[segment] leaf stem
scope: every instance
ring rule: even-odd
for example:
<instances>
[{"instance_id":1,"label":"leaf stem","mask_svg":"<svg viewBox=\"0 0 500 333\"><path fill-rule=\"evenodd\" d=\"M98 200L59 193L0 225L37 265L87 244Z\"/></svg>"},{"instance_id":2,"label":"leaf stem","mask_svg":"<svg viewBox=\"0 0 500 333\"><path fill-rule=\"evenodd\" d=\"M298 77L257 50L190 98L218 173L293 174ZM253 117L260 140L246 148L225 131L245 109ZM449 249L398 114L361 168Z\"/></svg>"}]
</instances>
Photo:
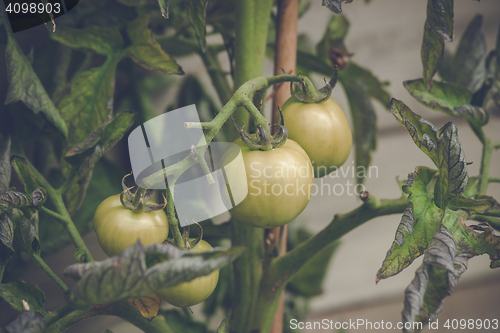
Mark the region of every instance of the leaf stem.
<instances>
[{"instance_id":1,"label":"leaf stem","mask_svg":"<svg viewBox=\"0 0 500 333\"><path fill-rule=\"evenodd\" d=\"M26 160L30 169L31 169L40 185L47 191L48 196L52 201L58 214L57 215L53 212L43 207L38 208L42 211L54 217L62 224L69 236L78 251L83 253L83 259L86 263L94 260L90 252L86 246L78 230L72 220L63 201L61 194L56 191L45 178L31 163L27 158Z\"/></svg>"},{"instance_id":2,"label":"leaf stem","mask_svg":"<svg viewBox=\"0 0 500 333\"><path fill-rule=\"evenodd\" d=\"M167 216L168 220L169 228L174 240L174 244L179 248L184 250L186 247L186 241L183 239L179 229L179 223L177 218L175 214L175 210L173 198L172 194L168 185L166 190L167 198Z\"/></svg>"},{"instance_id":3,"label":"leaf stem","mask_svg":"<svg viewBox=\"0 0 500 333\"><path fill-rule=\"evenodd\" d=\"M493 145L491 141L486 135L483 140L483 147L481 160L480 171L480 177L478 189L478 195L485 195L486 193L490 178L489 175L490 172L491 158L493 150Z\"/></svg>"},{"instance_id":4,"label":"leaf stem","mask_svg":"<svg viewBox=\"0 0 500 333\"><path fill-rule=\"evenodd\" d=\"M51 312L44 318L45 320L45 326L48 327L74 310L69 304L66 304Z\"/></svg>"},{"instance_id":5,"label":"leaf stem","mask_svg":"<svg viewBox=\"0 0 500 333\"><path fill-rule=\"evenodd\" d=\"M44 330L45 333L54 332L62 332L79 322L89 318L101 315L110 315L119 317L128 321L145 332L152 333L176 333L166 324L164 316L156 316L151 322L147 319L131 304L128 301L124 300L113 303L105 308L90 308L83 310L76 310L63 317Z\"/></svg>"},{"instance_id":6,"label":"leaf stem","mask_svg":"<svg viewBox=\"0 0 500 333\"><path fill-rule=\"evenodd\" d=\"M31 256L32 259L42 270L57 286L63 293L65 293L70 290L69 289L66 285L50 268L43 260L38 254L33 253Z\"/></svg>"}]
</instances>

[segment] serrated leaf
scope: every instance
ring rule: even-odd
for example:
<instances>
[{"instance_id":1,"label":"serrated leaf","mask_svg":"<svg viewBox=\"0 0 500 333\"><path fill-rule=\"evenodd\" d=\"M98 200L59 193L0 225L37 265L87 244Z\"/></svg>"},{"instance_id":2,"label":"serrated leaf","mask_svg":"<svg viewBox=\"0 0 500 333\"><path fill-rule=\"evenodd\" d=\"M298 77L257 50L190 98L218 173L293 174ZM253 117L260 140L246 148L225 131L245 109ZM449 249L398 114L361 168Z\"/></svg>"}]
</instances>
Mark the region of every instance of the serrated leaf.
<instances>
[{"instance_id":1,"label":"serrated leaf","mask_svg":"<svg viewBox=\"0 0 500 333\"><path fill-rule=\"evenodd\" d=\"M9 82L9 86L5 102L7 104L21 101L36 114L42 112L51 124L52 123L66 138L68 134L68 128L66 123L60 113L56 108L33 69L29 61L22 51L14 38L11 34L9 28L7 33L8 39L5 54L7 69L7 78Z\"/></svg>"},{"instance_id":2,"label":"serrated leaf","mask_svg":"<svg viewBox=\"0 0 500 333\"><path fill-rule=\"evenodd\" d=\"M184 74L182 68L166 53L162 50L160 45L153 39L152 32L148 29L149 17L147 16L143 16L128 24L127 28L127 32L133 44L128 48L129 55L136 63L149 70L157 71L163 74Z\"/></svg>"},{"instance_id":3,"label":"serrated leaf","mask_svg":"<svg viewBox=\"0 0 500 333\"><path fill-rule=\"evenodd\" d=\"M32 200L27 194L9 189L10 190L0 191L0 212L9 210L13 208L20 207L26 207L32 205Z\"/></svg>"},{"instance_id":4,"label":"serrated leaf","mask_svg":"<svg viewBox=\"0 0 500 333\"><path fill-rule=\"evenodd\" d=\"M392 114L396 117L397 121L407 129L410 135L417 146L418 147L431 158L435 165L439 165L438 161L437 142L438 144L437 132L437 128L432 124L413 112L402 102L393 98L391 101L390 110Z\"/></svg>"},{"instance_id":5,"label":"serrated leaf","mask_svg":"<svg viewBox=\"0 0 500 333\"><path fill-rule=\"evenodd\" d=\"M482 15L476 15L471 21L461 38L457 49L453 58L451 59L448 80L472 92L479 90L486 78L486 70L484 62L487 50L485 36L481 31L482 19Z\"/></svg>"},{"instance_id":6,"label":"serrated leaf","mask_svg":"<svg viewBox=\"0 0 500 333\"><path fill-rule=\"evenodd\" d=\"M460 276L466 268L467 257L464 266L462 258L456 258L456 244L450 231L443 226L439 230L433 237L424 257L424 262L416 272L414 279L405 291L405 305L402 314L404 323L408 323L421 322L425 324L436 319L441 309L444 298L452 293ZM407 325L410 329L404 327L403 332L419 332L418 327L414 330L412 325ZM459 270L454 268L455 264L460 266Z\"/></svg>"},{"instance_id":7,"label":"serrated leaf","mask_svg":"<svg viewBox=\"0 0 500 333\"><path fill-rule=\"evenodd\" d=\"M155 294L150 294L152 295L144 296L139 298L131 299L127 299L134 307L140 311L143 317L150 319L154 318L158 313L159 307L160 309L161 299Z\"/></svg>"},{"instance_id":8,"label":"serrated leaf","mask_svg":"<svg viewBox=\"0 0 500 333\"><path fill-rule=\"evenodd\" d=\"M78 210L81 205L82 201L85 196L87 187L92 177L92 172L99 159L120 141L134 123L136 113L131 111L126 111L117 114L108 122L106 122L104 127L100 126L97 130L90 134L88 138L74 147L68 152L70 159L78 169L78 176L75 182L72 183L65 194L66 204L71 215Z\"/></svg>"},{"instance_id":9,"label":"serrated leaf","mask_svg":"<svg viewBox=\"0 0 500 333\"><path fill-rule=\"evenodd\" d=\"M408 92L422 104L434 110L439 111L452 116L459 116L454 113L455 107L459 107L471 103L472 94L467 90L459 87L451 83L440 82L434 81L430 90L426 88L423 79L418 79L416 80L410 80L403 83Z\"/></svg>"},{"instance_id":10,"label":"serrated leaf","mask_svg":"<svg viewBox=\"0 0 500 333\"><path fill-rule=\"evenodd\" d=\"M231 262L242 253L243 249L239 248L234 248L227 250L221 250L217 249L201 253L181 250L169 244L155 244L144 248L139 241L134 245L129 247L118 256L103 261L84 264L77 264L67 267L63 273L68 277L78 280L68 296L68 300L74 305L80 307L105 303L125 298L136 298L151 294L161 289L179 284L210 273ZM164 260L148 268L147 264L152 256Z\"/></svg>"},{"instance_id":11,"label":"serrated leaf","mask_svg":"<svg viewBox=\"0 0 500 333\"><path fill-rule=\"evenodd\" d=\"M24 311L13 321L6 326L5 329L6 333L42 333L44 326L44 321L43 317L39 314L33 311Z\"/></svg>"},{"instance_id":12,"label":"serrated leaf","mask_svg":"<svg viewBox=\"0 0 500 333\"><path fill-rule=\"evenodd\" d=\"M166 19L170 18L169 17L169 11L168 0L157 0L162 16Z\"/></svg>"},{"instance_id":13,"label":"serrated leaf","mask_svg":"<svg viewBox=\"0 0 500 333\"><path fill-rule=\"evenodd\" d=\"M371 161L371 154L376 148L376 114L370 99L367 86L361 81L352 80L343 74L340 81L348 99L351 113L351 118L353 122L353 138L355 149L355 160L356 168L360 166L367 168ZM357 172L357 183L363 183L365 177L359 177Z\"/></svg>"},{"instance_id":14,"label":"serrated leaf","mask_svg":"<svg viewBox=\"0 0 500 333\"><path fill-rule=\"evenodd\" d=\"M468 180L467 163L464 152L458 139L457 128L455 124L449 122L441 128L438 134L438 161L439 175L434 192L436 205L443 210L447 205L449 200L458 195L462 194L468 186Z\"/></svg>"},{"instance_id":15,"label":"serrated leaf","mask_svg":"<svg viewBox=\"0 0 500 333\"><path fill-rule=\"evenodd\" d=\"M341 9L342 2L343 0L323 0L322 2L322 6L326 6L329 10L337 14L341 14L342 12L342 7Z\"/></svg>"},{"instance_id":16,"label":"serrated leaf","mask_svg":"<svg viewBox=\"0 0 500 333\"><path fill-rule=\"evenodd\" d=\"M11 176L10 150L11 145L11 141L10 136L7 141L5 143L0 161L0 191L3 191L8 189L9 187Z\"/></svg>"},{"instance_id":17,"label":"serrated leaf","mask_svg":"<svg viewBox=\"0 0 500 333\"><path fill-rule=\"evenodd\" d=\"M492 269L500 258L500 237L494 235L491 227L487 225L479 225L472 228L465 225L464 220L469 213L462 211L452 211L447 208L440 229L434 236L426 252L422 266L417 270L415 278L405 292L405 308L403 312L403 321L408 322L421 322L425 325L436 318L442 307L444 299L453 292L460 277L466 269L470 258L486 253L490 256ZM415 332L419 331L407 330L403 332Z\"/></svg>"},{"instance_id":18,"label":"serrated leaf","mask_svg":"<svg viewBox=\"0 0 500 333\"><path fill-rule=\"evenodd\" d=\"M0 296L11 306L17 311L22 312L24 308L22 301L26 301L32 311L45 315L46 313L44 306L46 298L42 290L34 283L27 283L20 280L4 284L0 284Z\"/></svg>"},{"instance_id":19,"label":"serrated leaf","mask_svg":"<svg viewBox=\"0 0 500 333\"><path fill-rule=\"evenodd\" d=\"M39 187L38 183L33 173L26 162L25 158L15 155L11 159L11 164L17 175L19 179L24 186L26 193L32 193L35 189Z\"/></svg>"},{"instance_id":20,"label":"serrated leaf","mask_svg":"<svg viewBox=\"0 0 500 333\"><path fill-rule=\"evenodd\" d=\"M55 33L51 34L51 38L69 47L79 49L88 49L103 55L110 55L121 50L123 46L123 40L117 27L107 27L109 28L95 26L91 26L84 29L77 29L61 27Z\"/></svg>"},{"instance_id":21,"label":"serrated leaf","mask_svg":"<svg viewBox=\"0 0 500 333\"><path fill-rule=\"evenodd\" d=\"M64 96L59 104L62 115L69 125L68 146L71 147L82 141L99 126L108 119L112 111L113 105L114 81L115 70L120 57L109 57L102 66L98 67L79 73L72 79L70 87L70 93Z\"/></svg>"},{"instance_id":22,"label":"serrated leaf","mask_svg":"<svg viewBox=\"0 0 500 333\"><path fill-rule=\"evenodd\" d=\"M206 11L208 3L208 0L185 0L189 18L193 26L198 42L200 45L202 52L205 52L206 46Z\"/></svg>"},{"instance_id":23,"label":"serrated leaf","mask_svg":"<svg viewBox=\"0 0 500 333\"><path fill-rule=\"evenodd\" d=\"M396 232L395 239L384 260L377 274L377 280L384 279L397 274L407 267L417 258L422 255L429 244L433 235L438 229L444 212L434 205L432 192L434 184L434 176L437 171L424 167L417 167L414 173L408 177L412 180L406 185L406 192L411 194L408 198L409 203L406 208Z\"/></svg>"},{"instance_id":24,"label":"serrated leaf","mask_svg":"<svg viewBox=\"0 0 500 333\"><path fill-rule=\"evenodd\" d=\"M40 255L41 250L39 238L38 233L38 211L35 211L29 219L27 218L21 210L16 208L11 211L11 216L16 225L16 230L14 235L14 239L15 245L21 248L25 251L31 255Z\"/></svg>"}]
</instances>

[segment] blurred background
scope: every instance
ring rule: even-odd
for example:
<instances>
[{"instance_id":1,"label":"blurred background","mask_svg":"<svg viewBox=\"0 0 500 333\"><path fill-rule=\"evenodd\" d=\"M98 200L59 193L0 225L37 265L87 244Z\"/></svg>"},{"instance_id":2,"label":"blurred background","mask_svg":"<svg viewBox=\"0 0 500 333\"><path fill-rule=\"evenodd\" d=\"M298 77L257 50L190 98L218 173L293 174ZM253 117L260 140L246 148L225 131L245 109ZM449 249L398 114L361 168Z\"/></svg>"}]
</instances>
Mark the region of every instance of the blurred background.
<instances>
[{"instance_id":1,"label":"blurred background","mask_svg":"<svg viewBox=\"0 0 500 333\"><path fill-rule=\"evenodd\" d=\"M398 275L375 284L375 276L393 240L400 216L395 215L373 219L343 237L327 271L322 294L311 300L307 321L320 321L326 318L336 321L363 320L400 322L405 288L413 278L414 272L421 262L421 258ZM380 80L389 82L388 90L392 96L403 101L416 113L440 127L451 119L443 114L427 109L410 96L402 85L403 81L422 77L420 50L426 13L426 0L373 0L368 4L358 0L343 6L343 12L352 24L345 42L348 50L354 54L352 60L373 72ZM416 147L408 134L382 105L376 103L378 135L377 150L372 158L373 172L365 182L365 189L380 198L398 198L401 192L395 178L403 179L419 165L432 166L432 162ZM500 319L500 270L491 270L486 255L469 261L469 268L462 276L457 289L445 302L444 309L439 317L440 329L433 332L450 332L441 325L448 319ZM477 13L483 16L483 31L486 38L488 50L494 48L500 19L500 0L455 0L454 42L446 43L447 48L454 50L460 37L470 21ZM312 232L318 232L332 220L334 214L346 212L358 206L360 202L356 195L315 195L306 209L293 223L306 226ZM320 40L332 13L321 5L321 0L314 0L308 12L300 19L298 29L309 36L313 46ZM72 327L68 332L102 332L107 328L117 333L141 332L130 324L113 317L100 317L87 320ZM52 310L63 304L63 295L36 266L31 265L23 275L23 280L37 283L48 296L45 309ZM469 175L478 175L480 156L479 142L466 123L454 118L459 130L459 137L470 165ZM176 100L180 77L168 77L168 89L156 91L152 106L158 115ZM199 76L210 94L216 95L210 85L210 80L199 57L175 58L186 73ZM73 249L69 247L47 257L47 263L60 276L64 267L74 262ZM490 110L490 122L484 130L494 140L500 140L500 110ZM349 171L346 177L316 179L318 186L341 184L346 187L356 182ZM90 233L83 238L97 261L106 257L98 245L94 232ZM338 101L349 117L348 104L340 85L334 89L332 97ZM16 38L27 39L47 33L42 26L16 34ZM500 178L500 153L493 156L491 174ZM0 318L7 318L12 312L5 303L0 303ZM500 184L490 184L488 195L500 197ZM107 158L127 160L117 148ZM273 60L267 60L265 76L273 74ZM354 166L352 155L345 165L344 170ZM321 76L312 76L319 86L323 80ZM228 59L221 57L224 67L229 70ZM200 311L200 305L192 307L195 314ZM304 330L304 332L324 332L325 330Z\"/></svg>"}]
</instances>

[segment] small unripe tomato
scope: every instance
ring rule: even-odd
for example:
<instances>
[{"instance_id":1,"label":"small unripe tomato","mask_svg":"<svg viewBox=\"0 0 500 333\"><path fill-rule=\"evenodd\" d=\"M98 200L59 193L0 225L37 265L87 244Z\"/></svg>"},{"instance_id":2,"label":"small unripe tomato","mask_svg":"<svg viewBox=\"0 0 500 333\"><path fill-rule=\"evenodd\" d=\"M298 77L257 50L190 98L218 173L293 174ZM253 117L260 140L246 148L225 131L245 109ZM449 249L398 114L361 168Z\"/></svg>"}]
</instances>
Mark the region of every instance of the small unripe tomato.
<instances>
[{"instance_id":1,"label":"small unripe tomato","mask_svg":"<svg viewBox=\"0 0 500 333\"><path fill-rule=\"evenodd\" d=\"M151 212L135 212L124 207L121 203L119 194L106 198L98 207L94 216L94 228L100 245L104 252L109 256L115 256L134 243L139 239L144 246L156 243L161 243L166 240L168 236L169 228L167 217L163 210L159 210Z\"/></svg>"},{"instance_id":2,"label":"small unripe tomato","mask_svg":"<svg viewBox=\"0 0 500 333\"><path fill-rule=\"evenodd\" d=\"M205 276L199 277L187 282L184 282L176 286L165 288L156 293L159 297L168 303L178 307L188 307L200 303L209 297L215 289L217 285L219 276L219 270L216 270ZM213 248L210 244L203 240L201 240L192 250L199 252L203 252Z\"/></svg>"},{"instance_id":3,"label":"small unripe tomato","mask_svg":"<svg viewBox=\"0 0 500 333\"><path fill-rule=\"evenodd\" d=\"M335 170L344 164L350 153L352 145L352 134L346 117L342 109L336 101L331 98L319 103L303 103L291 96L282 107L282 111L285 125L289 133L289 138L295 141L305 150L312 162L314 169L315 177L321 177Z\"/></svg>"},{"instance_id":4,"label":"small unripe tomato","mask_svg":"<svg viewBox=\"0 0 500 333\"><path fill-rule=\"evenodd\" d=\"M236 170L230 166L226 168L227 179L240 179L239 184L230 184L230 190L234 193L240 193L242 188L248 187L248 194L243 200L229 211L238 221L252 226L264 228L273 228L289 223L303 211L309 202L311 194L311 190L314 180L311 162L305 151L293 140L288 139L283 146L268 151L254 150L246 145L242 140L238 139L234 143L240 147L244 163L246 175L241 176L242 170Z\"/></svg>"}]
</instances>

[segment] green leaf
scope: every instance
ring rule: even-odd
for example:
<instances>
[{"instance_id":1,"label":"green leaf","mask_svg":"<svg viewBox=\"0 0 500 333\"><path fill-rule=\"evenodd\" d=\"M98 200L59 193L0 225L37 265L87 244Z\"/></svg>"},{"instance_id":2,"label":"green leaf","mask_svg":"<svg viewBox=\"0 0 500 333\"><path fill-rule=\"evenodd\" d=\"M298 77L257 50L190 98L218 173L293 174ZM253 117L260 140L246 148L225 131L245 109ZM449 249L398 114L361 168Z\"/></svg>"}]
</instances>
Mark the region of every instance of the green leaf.
<instances>
[{"instance_id":1,"label":"green leaf","mask_svg":"<svg viewBox=\"0 0 500 333\"><path fill-rule=\"evenodd\" d=\"M9 214L5 213L0 215L0 240L1 244L2 244L14 252L13 244L14 238L14 231L15 227L14 223L10 217Z\"/></svg>"},{"instance_id":2,"label":"green leaf","mask_svg":"<svg viewBox=\"0 0 500 333\"><path fill-rule=\"evenodd\" d=\"M325 60L329 60L329 53L333 47L338 50L347 54L348 53L344 44L344 40L348 32L350 25L349 21L347 19L344 15L335 15L331 17L324 34L322 38L316 47L318 57Z\"/></svg>"},{"instance_id":3,"label":"green leaf","mask_svg":"<svg viewBox=\"0 0 500 333\"><path fill-rule=\"evenodd\" d=\"M84 29L76 29L63 27L59 27L55 33L51 34L51 38L69 47L79 49L88 49L103 55L109 55L120 51L123 46L123 40L117 27L113 27L107 28L95 26L91 26Z\"/></svg>"},{"instance_id":4,"label":"green leaf","mask_svg":"<svg viewBox=\"0 0 500 333\"><path fill-rule=\"evenodd\" d=\"M493 208L497 203L493 198L487 197L479 199L472 199L467 197L463 195L459 195L451 199L448 204L448 207L453 210L462 209L467 211L471 214L480 214L485 212Z\"/></svg>"},{"instance_id":5,"label":"green leaf","mask_svg":"<svg viewBox=\"0 0 500 333\"><path fill-rule=\"evenodd\" d=\"M179 284L210 273L231 262L243 252L243 248L234 248L227 250L216 249L201 253L197 253L178 249L170 244L155 244L144 248L139 241L134 245L129 247L118 256L103 261L83 264L77 264L67 267L64 271L65 276L78 280L67 297L71 304L80 307L101 304L125 298L135 298L150 294L161 289ZM149 267L145 264L152 258L163 258L161 262Z\"/></svg>"},{"instance_id":6,"label":"green leaf","mask_svg":"<svg viewBox=\"0 0 500 333\"><path fill-rule=\"evenodd\" d=\"M391 98L389 92L385 88L386 84L382 83L369 69L364 68L353 62L351 62L349 66L344 70L339 72L339 76L341 80L348 79L352 80L356 80L366 85L368 94L373 98L379 101L383 105L387 108L390 108Z\"/></svg>"},{"instance_id":7,"label":"green leaf","mask_svg":"<svg viewBox=\"0 0 500 333\"><path fill-rule=\"evenodd\" d=\"M157 0L158 4L160 8L161 13L164 18L167 19L169 18L169 11L168 0Z\"/></svg>"},{"instance_id":8,"label":"green leaf","mask_svg":"<svg viewBox=\"0 0 500 333\"><path fill-rule=\"evenodd\" d=\"M444 212L434 204L433 199L434 176L437 171L424 167L417 167L414 173L409 175L407 183L402 190L410 194L408 198L409 202L402 217L396 232L395 239L384 260L380 269L377 274L377 281L390 277L397 274L407 267L417 258L422 255L429 244L433 235L438 229Z\"/></svg>"},{"instance_id":9,"label":"green leaf","mask_svg":"<svg viewBox=\"0 0 500 333\"><path fill-rule=\"evenodd\" d=\"M360 166L367 168L371 161L371 154L376 148L376 114L371 101L367 86L361 81L355 80L344 74L343 70L340 82L348 99L351 113L351 117L353 124L353 135L355 150L355 161L356 167ZM363 183L364 179L364 173L362 177L357 176L357 183Z\"/></svg>"},{"instance_id":10,"label":"green leaf","mask_svg":"<svg viewBox=\"0 0 500 333\"><path fill-rule=\"evenodd\" d=\"M24 311L23 300L27 302L31 310L43 315L47 314L44 308L46 297L42 290L34 283L27 283L20 280L19 280L5 284L0 284L0 296L11 306L16 310L20 312Z\"/></svg>"},{"instance_id":11,"label":"green leaf","mask_svg":"<svg viewBox=\"0 0 500 333\"><path fill-rule=\"evenodd\" d=\"M428 0L427 7L427 17L426 21L430 26L433 31L444 41L453 41L453 0Z\"/></svg>"},{"instance_id":12,"label":"green leaf","mask_svg":"<svg viewBox=\"0 0 500 333\"><path fill-rule=\"evenodd\" d=\"M332 66L328 64L317 56L298 50L297 53L297 66L301 67L308 71L319 73L326 76L331 77L335 75L335 71Z\"/></svg>"},{"instance_id":13,"label":"green leaf","mask_svg":"<svg viewBox=\"0 0 500 333\"><path fill-rule=\"evenodd\" d=\"M29 167L25 159L22 157L14 155L11 160L12 167L13 167L19 179L24 186L26 193L32 193L35 189L39 187L38 183L33 173Z\"/></svg>"},{"instance_id":14,"label":"green leaf","mask_svg":"<svg viewBox=\"0 0 500 333\"><path fill-rule=\"evenodd\" d=\"M14 240L16 245L31 255L40 255L41 250L39 238L38 233L38 211L35 211L29 219L25 216L21 210L17 209L12 209L11 214L12 218L16 225L16 231L14 235Z\"/></svg>"},{"instance_id":15,"label":"green leaf","mask_svg":"<svg viewBox=\"0 0 500 333\"><path fill-rule=\"evenodd\" d=\"M441 309L445 297L451 294L455 287L462 273L466 270L466 266L468 258L456 257L456 244L450 231L443 226L439 230L433 237L424 257L424 262L415 273L415 277L405 291L405 305L402 314L404 323L408 323L421 322L425 324L436 319ZM403 329L403 332L419 332L419 329ZM455 269L456 264L459 268ZM407 327L413 327L411 324Z\"/></svg>"},{"instance_id":16,"label":"green leaf","mask_svg":"<svg viewBox=\"0 0 500 333\"><path fill-rule=\"evenodd\" d=\"M434 110L439 111L452 116L458 116L454 111L455 107L459 107L471 103L472 94L467 90L450 83L440 82L434 81L431 89L429 91L425 86L424 79L418 79L416 80L410 80L403 83L408 92L422 104Z\"/></svg>"},{"instance_id":17,"label":"green leaf","mask_svg":"<svg viewBox=\"0 0 500 333\"><path fill-rule=\"evenodd\" d=\"M0 191L0 212L9 210L16 207L27 207L32 205L32 199L27 194L13 190L8 189L10 190Z\"/></svg>"},{"instance_id":18,"label":"green leaf","mask_svg":"<svg viewBox=\"0 0 500 333\"><path fill-rule=\"evenodd\" d=\"M439 165L438 161L437 142L438 144L437 132L437 128L432 124L413 112L402 102L393 98L391 101L390 111L396 118L398 122L406 128L415 143L423 152L429 156L436 166Z\"/></svg>"},{"instance_id":19,"label":"green leaf","mask_svg":"<svg viewBox=\"0 0 500 333\"><path fill-rule=\"evenodd\" d=\"M33 311L24 311L12 322L5 327L6 333L42 333L44 326L44 321L43 317L39 314Z\"/></svg>"},{"instance_id":20,"label":"green leaf","mask_svg":"<svg viewBox=\"0 0 500 333\"><path fill-rule=\"evenodd\" d=\"M11 145L11 141L10 136L4 145L5 147L1 156L0 161L0 192L8 189L9 187L11 176L10 150Z\"/></svg>"},{"instance_id":21,"label":"green leaf","mask_svg":"<svg viewBox=\"0 0 500 333\"><path fill-rule=\"evenodd\" d=\"M445 298L453 292L460 277L467 268L468 260L473 257L484 254L489 254L491 261L490 268L498 267L500 263L500 237L494 235L491 226L481 224L472 228L463 223L468 213L463 211L452 211L447 208L439 230L434 236L425 254L423 264L416 272L415 278L405 292L405 307L403 311L403 321L408 322L421 322L425 324L435 319L441 310Z\"/></svg>"},{"instance_id":22,"label":"green leaf","mask_svg":"<svg viewBox=\"0 0 500 333\"><path fill-rule=\"evenodd\" d=\"M42 112L51 124L52 123L66 138L68 134L68 128L66 123L48 95L38 77L35 73L29 61L23 53L13 36L8 32L8 39L5 54L7 69L7 78L9 82L9 86L5 102L5 104L21 101L36 114Z\"/></svg>"},{"instance_id":23,"label":"green leaf","mask_svg":"<svg viewBox=\"0 0 500 333\"><path fill-rule=\"evenodd\" d=\"M217 330L217 333L227 333L229 332L227 326L226 321L224 318Z\"/></svg>"},{"instance_id":24,"label":"green leaf","mask_svg":"<svg viewBox=\"0 0 500 333\"><path fill-rule=\"evenodd\" d=\"M427 5L427 18L424 27L424 35L421 50L421 58L423 66L423 76L425 85L428 90L430 90L432 83L432 78L436 71L444 51L444 41L451 41L453 37L453 0L428 0Z\"/></svg>"},{"instance_id":25,"label":"green leaf","mask_svg":"<svg viewBox=\"0 0 500 333\"><path fill-rule=\"evenodd\" d=\"M322 2L322 6L326 6L329 10L337 14L341 14L342 12L342 10L341 5L344 0L323 0Z\"/></svg>"},{"instance_id":26,"label":"green leaf","mask_svg":"<svg viewBox=\"0 0 500 333\"><path fill-rule=\"evenodd\" d=\"M195 31L196 36L202 51L205 52L206 46L206 12L208 0L185 0L188 11L188 15L191 22Z\"/></svg>"},{"instance_id":27,"label":"green leaf","mask_svg":"<svg viewBox=\"0 0 500 333\"><path fill-rule=\"evenodd\" d=\"M0 214L0 282L2 281L5 267L10 258L13 256L14 252L13 244L14 240L14 234L15 224L7 213L2 213L4 214Z\"/></svg>"},{"instance_id":28,"label":"green leaf","mask_svg":"<svg viewBox=\"0 0 500 333\"><path fill-rule=\"evenodd\" d=\"M129 23L127 27L127 32L133 44L128 48L129 55L136 63L149 70L157 71L163 74L184 74L182 68L166 53L162 50L160 45L153 39L152 32L148 29L149 17L147 16L143 16Z\"/></svg>"},{"instance_id":29,"label":"green leaf","mask_svg":"<svg viewBox=\"0 0 500 333\"><path fill-rule=\"evenodd\" d=\"M486 77L486 70L484 60L487 50L486 42L484 34L481 32L482 20L482 15L476 15L470 22L459 43L458 47L451 64L451 81L459 86L474 92L480 89Z\"/></svg>"},{"instance_id":30,"label":"green leaf","mask_svg":"<svg viewBox=\"0 0 500 333\"><path fill-rule=\"evenodd\" d=\"M458 195L464 192L468 185L468 180L467 163L465 158L465 154L458 139L457 128L455 124L449 122L440 129L438 133L438 160L439 176L434 191L436 205L443 210L447 205L449 200Z\"/></svg>"},{"instance_id":31,"label":"green leaf","mask_svg":"<svg viewBox=\"0 0 500 333\"><path fill-rule=\"evenodd\" d=\"M69 124L68 146L71 147L75 144L81 142L100 125L107 120L112 112L114 87L114 78L116 66L121 57L109 57L102 66L85 71L78 74L72 79L70 87L70 93L64 96L60 102L59 107L64 118Z\"/></svg>"},{"instance_id":32,"label":"green leaf","mask_svg":"<svg viewBox=\"0 0 500 333\"><path fill-rule=\"evenodd\" d=\"M479 127L486 125L489 121L489 113L483 108L477 106L469 105L465 105L454 108L454 114L458 117L462 118L466 120L474 126Z\"/></svg>"},{"instance_id":33,"label":"green leaf","mask_svg":"<svg viewBox=\"0 0 500 333\"><path fill-rule=\"evenodd\" d=\"M118 114L110 120L106 122L92 133L85 140L68 151L66 156L70 162L74 163L74 167L78 168L77 179L67 190L65 197L68 209L71 214L78 210L86 193L87 187L91 179L93 169L100 158L119 142L128 131L134 123L136 113L131 111L126 111Z\"/></svg>"}]
</instances>

